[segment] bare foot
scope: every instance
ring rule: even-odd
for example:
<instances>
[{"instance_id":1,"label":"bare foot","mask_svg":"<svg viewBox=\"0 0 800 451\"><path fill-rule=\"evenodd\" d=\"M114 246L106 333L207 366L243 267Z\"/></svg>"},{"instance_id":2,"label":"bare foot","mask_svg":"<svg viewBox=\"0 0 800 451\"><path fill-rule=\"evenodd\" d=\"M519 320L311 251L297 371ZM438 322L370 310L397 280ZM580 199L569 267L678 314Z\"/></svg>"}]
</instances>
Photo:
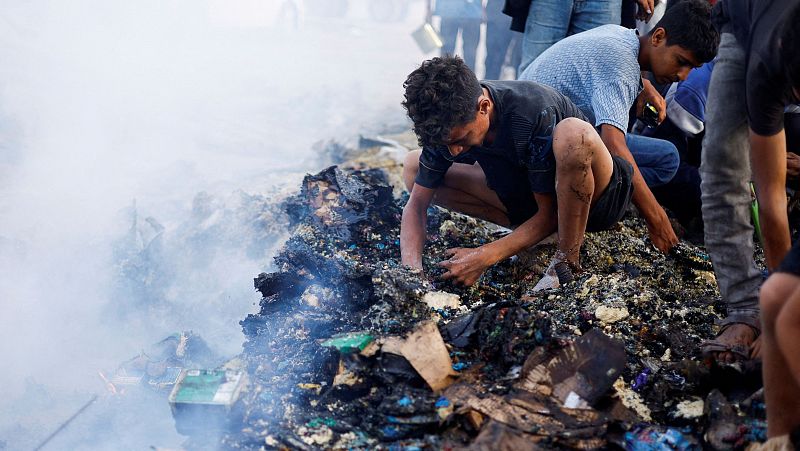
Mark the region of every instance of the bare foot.
<instances>
[{"instance_id":1,"label":"bare foot","mask_svg":"<svg viewBox=\"0 0 800 451\"><path fill-rule=\"evenodd\" d=\"M742 360L742 354L747 355L751 355L756 346L754 342L756 342L756 334L753 328L745 324L735 323L728 326L715 340L716 341L727 346L735 349L739 352L724 351L716 354L716 360L720 363L733 363L738 360ZM760 339L758 341L758 355L760 355Z\"/></svg>"}]
</instances>

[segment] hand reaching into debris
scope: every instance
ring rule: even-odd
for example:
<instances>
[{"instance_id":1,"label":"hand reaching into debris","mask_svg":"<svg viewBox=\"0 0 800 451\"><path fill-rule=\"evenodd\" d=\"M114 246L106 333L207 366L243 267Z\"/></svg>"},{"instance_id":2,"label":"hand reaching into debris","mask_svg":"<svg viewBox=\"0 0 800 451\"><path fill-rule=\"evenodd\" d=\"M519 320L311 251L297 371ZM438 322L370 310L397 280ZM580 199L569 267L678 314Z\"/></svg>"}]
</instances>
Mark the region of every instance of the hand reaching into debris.
<instances>
[{"instance_id":1,"label":"hand reaching into debris","mask_svg":"<svg viewBox=\"0 0 800 451\"><path fill-rule=\"evenodd\" d=\"M625 135L620 129L608 124L602 124L601 129L601 137L612 154L616 154L627 160L632 166L634 170L633 179L633 201L646 223L650 238L655 246L662 252L666 253L679 242L666 213L648 187L625 142Z\"/></svg>"},{"instance_id":2,"label":"hand reaching into debris","mask_svg":"<svg viewBox=\"0 0 800 451\"><path fill-rule=\"evenodd\" d=\"M655 0L637 0L638 6L636 18L645 22L649 21L653 14L654 9L655 5Z\"/></svg>"},{"instance_id":3,"label":"hand reaching into debris","mask_svg":"<svg viewBox=\"0 0 800 451\"><path fill-rule=\"evenodd\" d=\"M666 253L678 243L678 239L672 227L672 225L665 211L661 208L656 213L653 221L645 221L649 232L649 237L657 249L664 253Z\"/></svg>"},{"instance_id":4,"label":"hand reaching into debris","mask_svg":"<svg viewBox=\"0 0 800 451\"><path fill-rule=\"evenodd\" d=\"M480 277L490 265L487 261L486 254L483 247L473 248L459 248L448 249L445 255L451 257L447 260L441 261L438 265L448 270L447 272L442 275L442 279L453 279L454 282L468 286L474 285Z\"/></svg>"}]
</instances>

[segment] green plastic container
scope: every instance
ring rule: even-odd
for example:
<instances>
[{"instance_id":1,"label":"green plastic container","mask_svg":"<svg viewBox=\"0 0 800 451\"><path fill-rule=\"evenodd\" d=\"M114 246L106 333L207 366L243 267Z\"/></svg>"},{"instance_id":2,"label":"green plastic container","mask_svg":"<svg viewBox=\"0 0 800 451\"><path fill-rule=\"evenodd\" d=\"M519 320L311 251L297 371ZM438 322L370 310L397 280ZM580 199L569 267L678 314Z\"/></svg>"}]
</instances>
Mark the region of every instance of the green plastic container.
<instances>
[{"instance_id":1,"label":"green plastic container","mask_svg":"<svg viewBox=\"0 0 800 451\"><path fill-rule=\"evenodd\" d=\"M169 401L178 432L187 435L191 435L198 431L209 430L215 430L223 428L234 405L239 398L246 384L246 375L243 371L235 370L216 369L212 370L191 369L183 370L169 396Z\"/></svg>"},{"instance_id":2,"label":"green plastic container","mask_svg":"<svg viewBox=\"0 0 800 451\"><path fill-rule=\"evenodd\" d=\"M328 339L321 342L321 346L326 347L333 347L343 353L347 353L360 352L374 340L373 336L367 332L354 332L352 333L337 334Z\"/></svg>"}]
</instances>

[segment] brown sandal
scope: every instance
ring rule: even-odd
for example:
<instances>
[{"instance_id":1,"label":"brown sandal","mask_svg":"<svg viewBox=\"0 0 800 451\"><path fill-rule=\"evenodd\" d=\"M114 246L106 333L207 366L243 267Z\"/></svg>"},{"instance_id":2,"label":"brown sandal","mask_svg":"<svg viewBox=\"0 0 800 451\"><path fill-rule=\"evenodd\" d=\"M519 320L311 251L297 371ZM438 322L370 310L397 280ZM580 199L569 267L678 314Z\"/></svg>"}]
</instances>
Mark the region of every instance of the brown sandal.
<instances>
[{"instance_id":1,"label":"brown sandal","mask_svg":"<svg viewBox=\"0 0 800 451\"><path fill-rule=\"evenodd\" d=\"M701 354L706 358L714 358L716 353L729 352L737 356L737 360L750 360L750 346L739 344L732 345L722 342L716 339L706 340L701 343ZM723 334L727 328L735 324L743 324L749 326L755 333L754 342L760 335L761 331L759 318L740 314L732 314L721 320L715 321L720 327L717 337Z\"/></svg>"}]
</instances>

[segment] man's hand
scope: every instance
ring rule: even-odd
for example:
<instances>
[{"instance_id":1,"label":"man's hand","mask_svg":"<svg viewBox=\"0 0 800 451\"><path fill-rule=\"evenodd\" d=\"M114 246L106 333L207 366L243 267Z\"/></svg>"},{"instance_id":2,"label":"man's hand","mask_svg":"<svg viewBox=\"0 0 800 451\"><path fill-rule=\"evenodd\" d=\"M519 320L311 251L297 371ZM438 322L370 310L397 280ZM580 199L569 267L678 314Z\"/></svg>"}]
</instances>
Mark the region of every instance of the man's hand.
<instances>
[{"instance_id":1,"label":"man's hand","mask_svg":"<svg viewBox=\"0 0 800 451\"><path fill-rule=\"evenodd\" d=\"M601 137L611 153L626 159L633 167L633 202L646 222L651 240L660 251L666 253L677 243L678 239L664 210L658 203L642 176L626 144L624 134L620 129L604 123L601 127Z\"/></svg>"},{"instance_id":2,"label":"man's hand","mask_svg":"<svg viewBox=\"0 0 800 451\"><path fill-rule=\"evenodd\" d=\"M452 248L447 250L446 253L450 258L439 263L438 265L448 270L442 277L444 279L452 279L456 283L468 286L474 285L486 269L492 265L487 262L485 250L482 246L477 248Z\"/></svg>"},{"instance_id":3,"label":"man's hand","mask_svg":"<svg viewBox=\"0 0 800 451\"><path fill-rule=\"evenodd\" d=\"M787 177L798 177L800 174L800 157L796 154L791 152L787 152Z\"/></svg>"},{"instance_id":4,"label":"man's hand","mask_svg":"<svg viewBox=\"0 0 800 451\"><path fill-rule=\"evenodd\" d=\"M678 243L678 239L673 229L670 221L665 211L659 206L658 210L655 213L652 220L646 222L650 238L653 243L661 252L666 253Z\"/></svg>"},{"instance_id":5,"label":"man's hand","mask_svg":"<svg viewBox=\"0 0 800 451\"><path fill-rule=\"evenodd\" d=\"M637 0L638 8L636 18L645 22L649 22L654 10L655 4L655 0Z\"/></svg>"},{"instance_id":6,"label":"man's hand","mask_svg":"<svg viewBox=\"0 0 800 451\"><path fill-rule=\"evenodd\" d=\"M658 123L663 122L666 117L666 110L667 108L665 100L649 80L642 78L643 85L644 87L641 93L637 96L636 103L636 116L641 118L646 103L650 103L652 105L658 110L659 116Z\"/></svg>"}]
</instances>

